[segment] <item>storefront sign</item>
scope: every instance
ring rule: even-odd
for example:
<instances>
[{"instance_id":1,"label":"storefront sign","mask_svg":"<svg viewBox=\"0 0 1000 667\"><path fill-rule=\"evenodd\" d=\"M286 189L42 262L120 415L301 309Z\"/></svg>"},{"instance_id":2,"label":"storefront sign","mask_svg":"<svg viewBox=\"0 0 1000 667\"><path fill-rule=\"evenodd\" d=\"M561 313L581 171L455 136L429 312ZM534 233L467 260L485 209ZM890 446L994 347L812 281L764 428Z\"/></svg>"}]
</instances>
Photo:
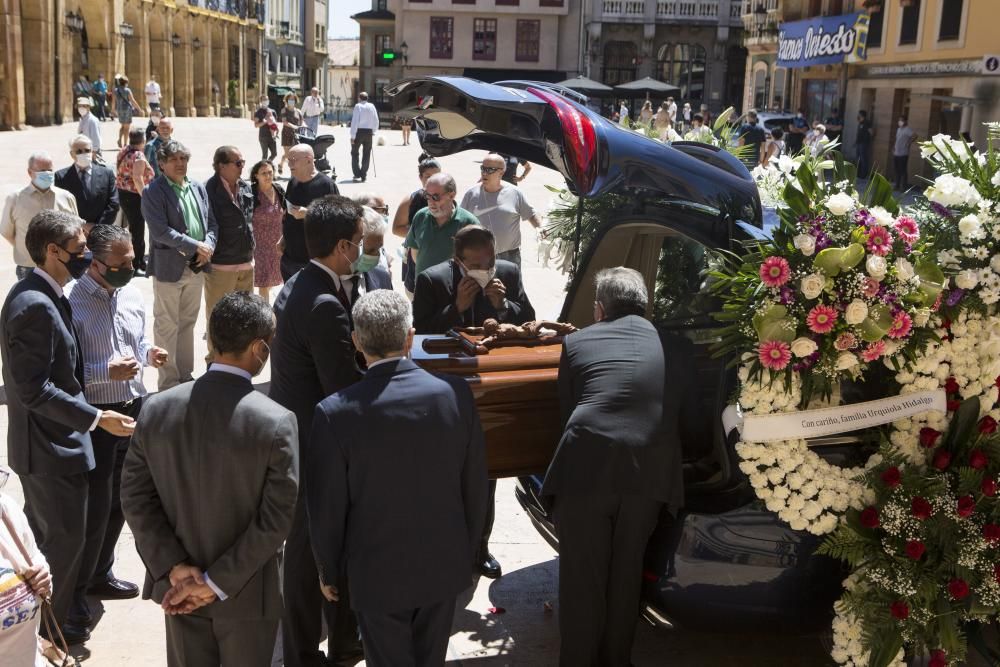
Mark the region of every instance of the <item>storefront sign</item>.
<instances>
[{"instance_id":1,"label":"storefront sign","mask_svg":"<svg viewBox=\"0 0 1000 667\"><path fill-rule=\"evenodd\" d=\"M984 74L991 75L1000 75L1000 54L986 54L983 58L982 70Z\"/></svg>"},{"instance_id":2,"label":"storefront sign","mask_svg":"<svg viewBox=\"0 0 1000 667\"><path fill-rule=\"evenodd\" d=\"M976 74L984 72L984 61L976 60L965 60L961 61L912 63L869 66L863 70L862 75L866 77L888 77L914 75L921 76L929 75L970 74Z\"/></svg>"},{"instance_id":3,"label":"storefront sign","mask_svg":"<svg viewBox=\"0 0 1000 667\"><path fill-rule=\"evenodd\" d=\"M865 60L866 54L866 44L869 18L867 13L861 12L831 17L822 17L780 25L777 66L787 68L799 68L808 66Z\"/></svg>"},{"instance_id":4,"label":"storefront sign","mask_svg":"<svg viewBox=\"0 0 1000 667\"><path fill-rule=\"evenodd\" d=\"M763 415L744 415L740 439L749 442L762 442L819 437L855 431L892 422L903 418L910 417L932 410L946 412L946 399L944 390L930 390L899 395L884 399L841 406L794 412Z\"/></svg>"}]
</instances>

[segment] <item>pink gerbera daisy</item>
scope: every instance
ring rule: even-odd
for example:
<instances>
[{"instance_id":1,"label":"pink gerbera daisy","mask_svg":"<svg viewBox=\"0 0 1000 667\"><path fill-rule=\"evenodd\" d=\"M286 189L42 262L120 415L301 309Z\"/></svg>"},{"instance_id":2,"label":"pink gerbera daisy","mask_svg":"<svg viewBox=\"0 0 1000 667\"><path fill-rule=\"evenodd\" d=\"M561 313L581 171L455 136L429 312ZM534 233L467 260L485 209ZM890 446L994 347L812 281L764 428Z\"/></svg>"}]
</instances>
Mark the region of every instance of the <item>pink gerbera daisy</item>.
<instances>
[{"instance_id":1,"label":"pink gerbera daisy","mask_svg":"<svg viewBox=\"0 0 1000 667\"><path fill-rule=\"evenodd\" d=\"M838 316L837 310L827 305L820 304L813 307L808 314L807 319L808 328L814 333L821 334L829 333L833 328Z\"/></svg>"},{"instance_id":2,"label":"pink gerbera daisy","mask_svg":"<svg viewBox=\"0 0 1000 667\"><path fill-rule=\"evenodd\" d=\"M883 256L888 254L891 250L892 239L890 233L886 228L879 226L873 226L869 230L867 245L868 251L876 255Z\"/></svg>"},{"instance_id":3,"label":"pink gerbera daisy","mask_svg":"<svg viewBox=\"0 0 1000 667\"><path fill-rule=\"evenodd\" d=\"M765 367L774 370L782 370L787 366L791 359L791 352L789 344L785 342L772 340L762 342L759 346L758 354L761 364Z\"/></svg>"},{"instance_id":4,"label":"pink gerbera daisy","mask_svg":"<svg viewBox=\"0 0 1000 667\"><path fill-rule=\"evenodd\" d=\"M762 281L766 286L773 288L778 288L786 284L791 276L790 266L785 258L773 256L767 258L760 267L759 274Z\"/></svg>"},{"instance_id":5,"label":"pink gerbera daisy","mask_svg":"<svg viewBox=\"0 0 1000 667\"><path fill-rule=\"evenodd\" d=\"M908 216L900 216L894 224L894 228L905 241L912 243L916 241L920 235L919 227L914 219Z\"/></svg>"},{"instance_id":6,"label":"pink gerbera daisy","mask_svg":"<svg viewBox=\"0 0 1000 667\"><path fill-rule=\"evenodd\" d=\"M889 336L897 339L906 337L910 332L912 328L912 318L904 311L900 310L895 314L893 322L888 332Z\"/></svg>"},{"instance_id":7,"label":"pink gerbera daisy","mask_svg":"<svg viewBox=\"0 0 1000 667\"><path fill-rule=\"evenodd\" d=\"M835 341L834 346L838 351L844 351L856 348L857 346L857 340L854 334L849 332L845 332L840 334Z\"/></svg>"},{"instance_id":8,"label":"pink gerbera daisy","mask_svg":"<svg viewBox=\"0 0 1000 667\"><path fill-rule=\"evenodd\" d=\"M876 360L884 354L886 346L884 340L879 340L868 345L861 353L862 359L866 362L871 362Z\"/></svg>"},{"instance_id":9,"label":"pink gerbera daisy","mask_svg":"<svg viewBox=\"0 0 1000 667\"><path fill-rule=\"evenodd\" d=\"M874 298L878 294L880 287L880 282L870 277L865 277L862 282L862 287L861 287L863 295L868 298Z\"/></svg>"}]
</instances>

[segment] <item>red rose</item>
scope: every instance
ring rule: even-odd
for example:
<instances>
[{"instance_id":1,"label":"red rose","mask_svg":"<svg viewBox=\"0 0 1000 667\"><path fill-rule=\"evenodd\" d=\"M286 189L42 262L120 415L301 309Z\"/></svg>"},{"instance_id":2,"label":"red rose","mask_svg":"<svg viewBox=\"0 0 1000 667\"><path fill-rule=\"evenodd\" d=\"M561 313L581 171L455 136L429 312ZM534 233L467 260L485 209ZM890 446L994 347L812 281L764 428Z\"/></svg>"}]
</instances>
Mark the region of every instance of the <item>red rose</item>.
<instances>
[{"instance_id":1,"label":"red rose","mask_svg":"<svg viewBox=\"0 0 1000 667\"><path fill-rule=\"evenodd\" d=\"M941 649L936 649L930 652L930 659L928 663L928 667L947 667L948 662L945 651Z\"/></svg>"},{"instance_id":2,"label":"red rose","mask_svg":"<svg viewBox=\"0 0 1000 667\"><path fill-rule=\"evenodd\" d=\"M942 321L942 327L947 330L950 330L952 324L950 318L945 317ZM939 298L936 303L940 304L940 293Z\"/></svg>"},{"instance_id":3,"label":"red rose","mask_svg":"<svg viewBox=\"0 0 1000 667\"><path fill-rule=\"evenodd\" d=\"M987 415L982 418L979 422L978 427L979 432L985 434L991 434L996 432L997 428L997 421L993 418Z\"/></svg>"},{"instance_id":4,"label":"red rose","mask_svg":"<svg viewBox=\"0 0 1000 667\"><path fill-rule=\"evenodd\" d=\"M997 483L995 479L991 478L985 478L981 485L981 491L984 496L990 497L994 497L997 492Z\"/></svg>"},{"instance_id":5,"label":"red rose","mask_svg":"<svg viewBox=\"0 0 1000 667\"><path fill-rule=\"evenodd\" d=\"M929 518L933 511L931 504L925 499L921 497L914 497L911 504L911 511L914 517L921 521Z\"/></svg>"},{"instance_id":6,"label":"red rose","mask_svg":"<svg viewBox=\"0 0 1000 667\"><path fill-rule=\"evenodd\" d=\"M975 509L976 503L975 499L971 496L964 496L958 500L957 513L959 517L964 518L971 516Z\"/></svg>"},{"instance_id":7,"label":"red rose","mask_svg":"<svg viewBox=\"0 0 1000 667\"><path fill-rule=\"evenodd\" d=\"M925 448L933 448L941 435L941 432L929 427L924 427L920 429L919 438L920 444Z\"/></svg>"},{"instance_id":8,"label":"red rose","mask_svg":"<svg viewBox=\"0 0 1000 667\"><path fill-rule=\"evenodd\" d=\"M901 474L898 467L893 466L885 470L881 475L882 482L889 488L895 488L900 485L901 478Z\"/></svg>"},{"instance_id":9,"label":"red rose","mask_svg":"<svg viewBox=\"0 0 1000 667\"><path fill-rule=\"evenodd\" d=\"M988 458L982 450L977 448L970 451L969 464L974 469L980 470L986 467L989 462Z\"/></svg>"},{"instance_id":10,"label":"red rose","mask_svg":"<svg viewBox=\"0 0 1000 667\"><path fill-rule=\"evenodd\" d=\"M948 591L953 600L959 600L963 599L969 595L970 589L968 584L963 579L955 578L950 581L948 585Z\"/></svg>"},{"instance_id":11,"label":"red rose","mask_svg":"<svg viewBox=\"0 0 1000 667\"><path fill-rule=\"evenodd\" d=\"M945 383L945 387L946 393L950 394L954 394L958 392L960 388L959 385L954 377L948 377Z\"/></svg>"},{"instance_id":12,"label":"red rose","mask_svg":"<svg viewBox=\"0 0 1000 667\"><path fill-rule=\"evenodd\" d=\"M925 545L920 540L913 540L908 542L905 548L905 552L908 557L913 560L919 560L926 551Z\"/></svg>"},{"instance_id":13,"label":"red rose","mask_svg":"<svg viewBox=\"0 0 1000 667\"><path fill-rule=\"evenodd\" d=\"M861 512L860 519L862 525L868 528L875 528L879 526L879 516L877 510L873 507L869 507Z\"/></svg>"},{"instance_id":14,"label":"red rose","mask_svg":"<svg viewBox=\"0 0 1000 667\"><path fill-rule=\"evenodd\" d=\"M943 471L949 467L951 460L951 453L942 449L936 452L933 458L932 464L937 470Z\"/></svg>"},{"instance_id":15,"label":"red rose","mask_svg":"<svg viewBox=\"0 0 1000 667\"><path fill-rule=\"evenodd\" d=\"M949 412L954 412L958 410L961 404L960 400L948 400L946 403L946 410Z\"/></svg>"},{"instance_id":16,"label":"red rose","mask_svg":"<svg viewBox=\"0 0 1000 667\"><path fill-rule=\"evenodd\" d=\"M907 604L902 601L895 601L890 606L890 611L892 616L897 619L902 621L907 619L909 614L909 609Z\"/></svg>"},{"instance_id":17,"label":"red rose","mask_svg":"<svg viewBox=\"0 0 1000 667\"><path fill-rule=\"evenodd\" d=\"M983 537L988 541L1000 541L1000 525L994 524L984 524L982 531Z\"/></svg>"},{"instance_id":18,"label":"red rose","mask_svg":"<svg viewBox=\"0 0 1000 667\"><path fill-rule=\"evenodd\" d=\"M995 384L999 389L1000 387L1000 376L998 376L995 380Z\"/></svg>"}]
</instances>

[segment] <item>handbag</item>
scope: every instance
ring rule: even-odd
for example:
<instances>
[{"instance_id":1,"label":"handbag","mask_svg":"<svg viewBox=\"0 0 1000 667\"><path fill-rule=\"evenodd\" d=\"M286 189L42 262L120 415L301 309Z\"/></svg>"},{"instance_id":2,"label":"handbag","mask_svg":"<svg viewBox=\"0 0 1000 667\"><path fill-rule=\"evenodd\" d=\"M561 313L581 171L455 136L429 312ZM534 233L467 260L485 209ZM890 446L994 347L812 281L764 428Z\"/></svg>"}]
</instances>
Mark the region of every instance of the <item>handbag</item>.
<instances>
[{"instance_id":1,"label":"handbag","mask_svg":"<svg viewBox=\"0 0 1000 667\"><path fill-rule=\"evenodd\" d=\"M41 607L42 621L46 635L51 643L63 654L63 659L58 667L78 667L78 662L70 655L68 645L52 610L50 597L46 596L42 601ZM31 559L8 515L0 510L0 516L7 531L11 536L25 562L30 566Z\"/></svg>"}]
</instances>

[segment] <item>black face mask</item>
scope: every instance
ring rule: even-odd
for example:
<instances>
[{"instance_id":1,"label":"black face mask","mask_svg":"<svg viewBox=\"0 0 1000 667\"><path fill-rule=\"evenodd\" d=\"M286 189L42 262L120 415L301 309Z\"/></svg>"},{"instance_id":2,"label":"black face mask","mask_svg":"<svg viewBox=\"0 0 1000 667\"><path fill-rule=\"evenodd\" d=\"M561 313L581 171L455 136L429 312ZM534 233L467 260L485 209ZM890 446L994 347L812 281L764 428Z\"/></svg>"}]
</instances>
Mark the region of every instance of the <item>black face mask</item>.
<instances>
[{"instance_id":1,"label":"black face mask","mask_svg":"<svg viewBox=\"0 0 1000 667\"><path fill-rule=\"evenodd\" d=\"M61 248L70 255L70 259L67 261L60 260L66 267L73 279L79 279L87 272L93 260L93 256L91 250L86 250L81 254L73 254L64 248Z\"/></svg>"},{"instance_id":2,"label":"black face mask","mask_svg":"<svg viewBox=\"0 0 1000 667\"><path fill-rule=\"evenodd\" d=\"M103 279L112 287L117 289L123 287L129 283L134 276L134 268L121 268L111 267L105 264L106 271L102 275Z\"/></svg>"}]
</instances>

